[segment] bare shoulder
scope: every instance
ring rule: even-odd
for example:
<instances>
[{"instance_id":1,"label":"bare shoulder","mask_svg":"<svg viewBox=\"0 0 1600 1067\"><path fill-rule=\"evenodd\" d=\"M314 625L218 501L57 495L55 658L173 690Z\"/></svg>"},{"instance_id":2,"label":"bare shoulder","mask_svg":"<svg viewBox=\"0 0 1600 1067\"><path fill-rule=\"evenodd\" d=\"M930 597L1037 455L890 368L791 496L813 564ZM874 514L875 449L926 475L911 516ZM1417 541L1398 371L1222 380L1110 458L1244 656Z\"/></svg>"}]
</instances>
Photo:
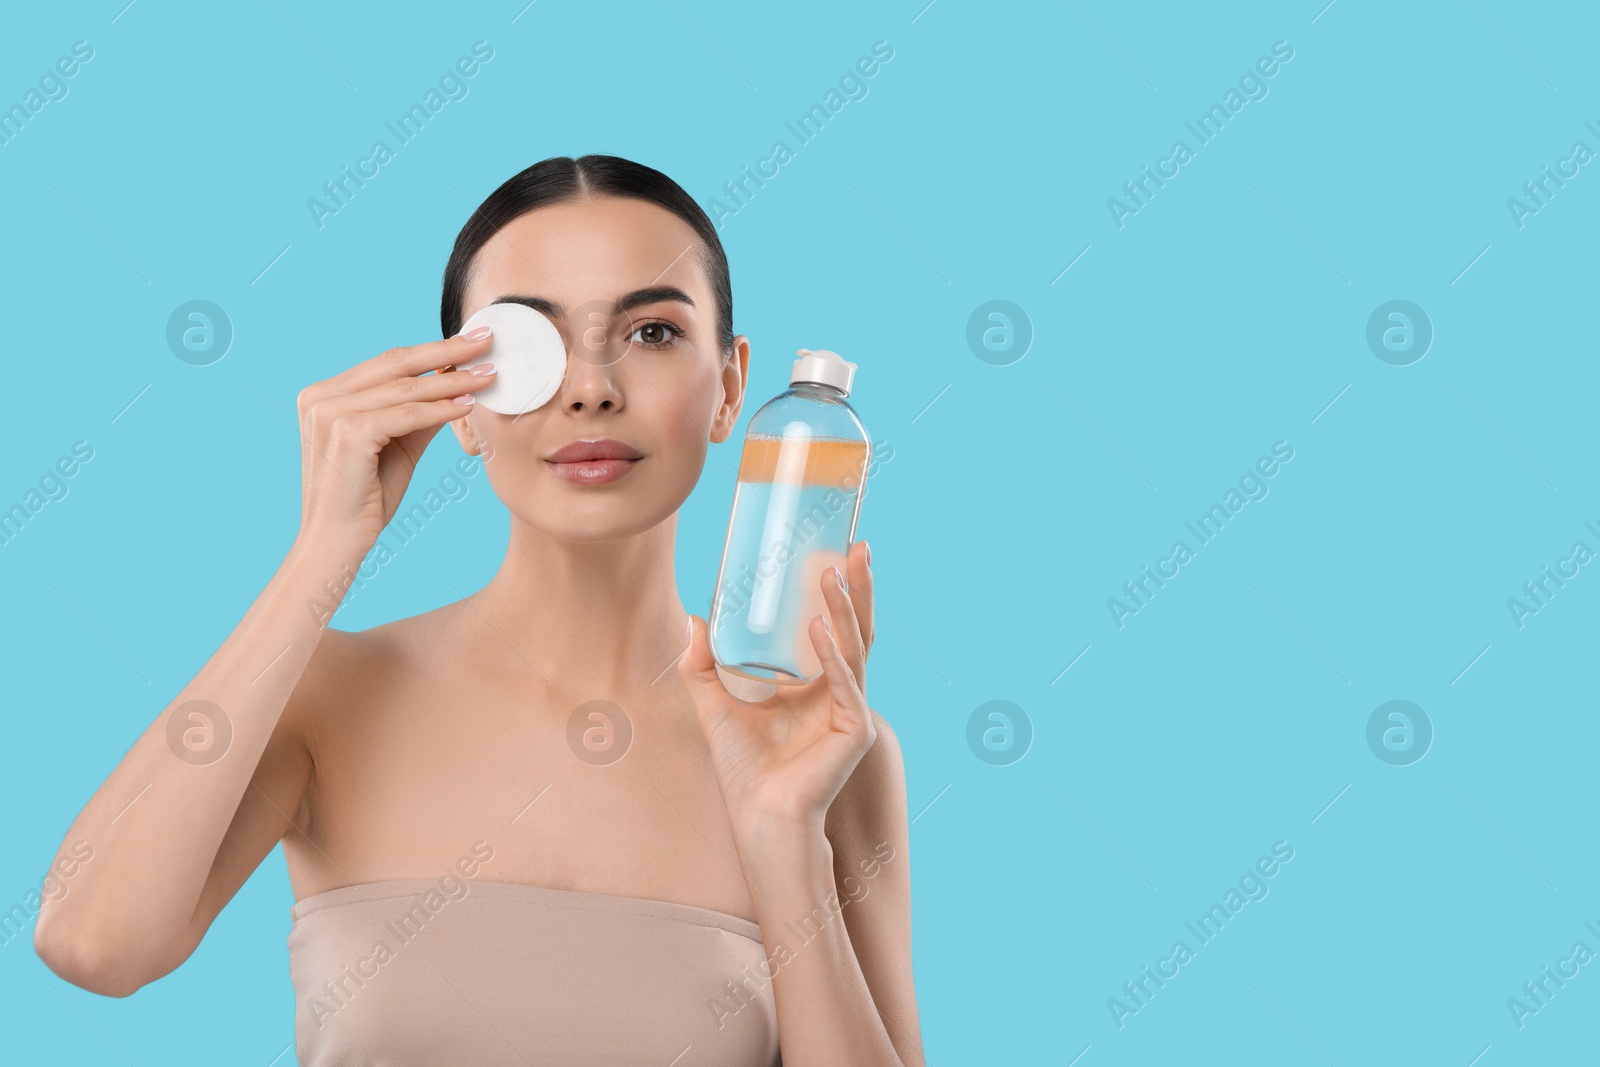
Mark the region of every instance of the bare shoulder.
<instances>
[{"instance_id":1,"label":"bare shoulder","mask_svg":"<svg viewBox=\"0 0 1600 1067\"><path fill-rule=\"evenodd\" d=\"M289 731L312 753L313 761L332 724L355 725L362 719L363 709L373 706L373 698L392 685L403 684L404 665L412 660L408 651L417 646L421 633L431 627L430 612L358 631L339 630L330 626L325 629L303 672L284 714Z\"/></svg>"},{"instance_id":2,"label":"bare shoulder","mask_svg":"<svg viewBox=\"0 0 1600 1067\"><path fill-rule=\"evenodd\" d=\"M407 687L407 663L415 662L409 653L428 624L425 615L404 618L361 631L325 627L290 696L270 745L269 756L302 767L295 795L281 797L282 810L293 813L288 834L311 840L320 835L330 798L327 787L348 773L351 760L360 760L385 710L392 710L394 693Z\"/></svg>"},{"instance_id":3,"label":"bare shoulder","mask_svg":"<svg viewBox=\"0 0 1600 1067\"><path fill-rule=\"evenodd\" d=\"M364 631L345 631L329 626L323 631L294 691L290 706L302 725L311 726L331 709L337 709L362 690L366 681L377 673L383 658L382 647L386 643L380 629Z\"/></svg>"},{"instance_id":4,"label":"bare shoulder","mask_svg":"<svg viewBox=\"0 0 1600 1067\"><path fill-rule=\"evenodd\" d=\"M181 959L190 954L221 911L276 844L283 843L297 897L306 896L307 872L328 862L311 840L316 831L316 797L328 769L326 738L333 728L350 722L350 711L369 703L364 687L393 656L381 651L383 635L326 628L317 638L317 642L293 687L216 854L193 915ZM282 669L280 653L264 670Z\"/></svg>"}]
</instances>

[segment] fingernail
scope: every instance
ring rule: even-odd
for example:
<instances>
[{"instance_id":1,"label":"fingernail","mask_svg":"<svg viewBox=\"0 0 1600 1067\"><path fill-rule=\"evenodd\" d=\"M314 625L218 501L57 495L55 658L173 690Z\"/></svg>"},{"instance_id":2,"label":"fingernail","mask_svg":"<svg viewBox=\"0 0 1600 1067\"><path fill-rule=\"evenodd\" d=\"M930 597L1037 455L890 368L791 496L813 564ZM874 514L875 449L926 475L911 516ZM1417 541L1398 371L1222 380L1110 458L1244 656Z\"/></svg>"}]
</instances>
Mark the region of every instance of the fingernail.
<instances>
[{"instance_id":1,"label":"fingernail","mask_svg":"<svg viewBox=\"0 0 1600 1067\"><path fill-rule=\"evenodd\" d=\"M481 325L472 330L461 334L462 339L469 341L478 341L490 336L492 332L491 326Z\"/></svg>"},{"instance_id":2,"label":"fingernail","mask_svg":"<svg viewBox=\"0 0 1600 1067\"><path fill-rule=\"evenodd\" d=\"M486 376L495 373L495 365L492 363L483 363L470 368L469 373L480 376Z\"/></svg>"},{"instance_id":3,"label":"fingernail","mask_svg":"<svg viewBox=\"0 0 1600 1067\"><path fill-rule=\"evenodd\" d=\"M846 586L845 580L841 571L837 567L833 567L832 570L839 586L843 590Z\"/></svg>"},{"instance_id":4,"label":"fingernail","mask_svg":"<svg viewBox=\"0 0 1600 1067\"><path fill-rule=\"evenodd\" d=\"M686 621L686 641L691 644L693 639L693 618L691 615Z\"/></svg>"},{"instance_id":5,"label":"fingernail","mask_svg":"<svg viewBox=\"0 0 1600 1067\"><path fill-rule=\"evenodd\" d=\"M465 395L455 397L454 402L459 405L470 406L475 403L475 397L471 394L463 394Z\"/></svg>"},{"instance_id":6,"label":"fingernail","mask_svg":"<svg viewBox=\"0 0 1600 1067\"><path fill-rule=\"evenodd\" d=\"M871 551L870 544L863 541L864 547L865 560L869 567L871 564Z\"/></svg>"},{"instance_id":7,"label":"fingernail","mask_svg":"<svg viewBox=\"0 0 1600 1067\"><path fill-rule=\"evenodd\" d=\"M825 616L819 616L821 619L825 629L830 635L832 634L831 625Z\"/></svg>"}]
</instances>

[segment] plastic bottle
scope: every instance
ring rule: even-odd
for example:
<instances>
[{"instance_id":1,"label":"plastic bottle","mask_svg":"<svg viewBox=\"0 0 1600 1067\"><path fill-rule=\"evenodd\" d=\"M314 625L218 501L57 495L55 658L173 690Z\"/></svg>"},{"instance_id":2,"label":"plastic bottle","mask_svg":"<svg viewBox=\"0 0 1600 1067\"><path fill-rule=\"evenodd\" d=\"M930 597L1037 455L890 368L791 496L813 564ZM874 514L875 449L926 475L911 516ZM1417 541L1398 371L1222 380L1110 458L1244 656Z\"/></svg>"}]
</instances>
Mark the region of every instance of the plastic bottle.
<instances>
[{"instance_id":1,"label":"plastic bottle","mask_svg":"<svg viewBox=\"0 0 1600 1067\"><path fill-rule=\"evenodd\" d=\"M800 349L791 373L790 387L761 407L748 423L726 539L708 624L711 650L720 667L737 675L780 684L803 684L821 675L821 664L808 634L811 619L818 614L832 621L819 584L829 567L837 566L848 582L845 563L859 514L871 452L870 438L847 400L856 366L830 351Z\"/></svg>"}]
</instances>

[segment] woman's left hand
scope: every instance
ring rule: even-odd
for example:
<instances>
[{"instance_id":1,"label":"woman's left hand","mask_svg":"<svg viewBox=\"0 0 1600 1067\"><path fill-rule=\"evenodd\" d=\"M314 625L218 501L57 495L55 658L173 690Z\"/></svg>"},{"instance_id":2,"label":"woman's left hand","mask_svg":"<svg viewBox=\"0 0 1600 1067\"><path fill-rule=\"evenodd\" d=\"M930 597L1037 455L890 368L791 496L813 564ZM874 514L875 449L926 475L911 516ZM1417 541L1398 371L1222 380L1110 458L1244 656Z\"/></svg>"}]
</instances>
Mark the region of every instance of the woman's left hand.
<instances>
[{"instance_id":1,"label":"woman's left hand","mask_svg":"<svg viewBox=\"0 0 1600 1067\"><path fill-rule=\"evenodd\" d=\"M708 645L705 620L690 615L690 645L679 663L679 673L686 685L707 740L731 824L742 845L756 846L770 836L798 830L820 832L827 810L877 735L864 692L866 659L874 638L872 579L865 541L852 543L846 557L848 590L841 588L830 566L820 577L831 633L819 615L807 621L807 632L822 665L822 675L803 685L784 685L764 701L748 702L733 696L723 684Z\"/></svg>"}]
</instances>

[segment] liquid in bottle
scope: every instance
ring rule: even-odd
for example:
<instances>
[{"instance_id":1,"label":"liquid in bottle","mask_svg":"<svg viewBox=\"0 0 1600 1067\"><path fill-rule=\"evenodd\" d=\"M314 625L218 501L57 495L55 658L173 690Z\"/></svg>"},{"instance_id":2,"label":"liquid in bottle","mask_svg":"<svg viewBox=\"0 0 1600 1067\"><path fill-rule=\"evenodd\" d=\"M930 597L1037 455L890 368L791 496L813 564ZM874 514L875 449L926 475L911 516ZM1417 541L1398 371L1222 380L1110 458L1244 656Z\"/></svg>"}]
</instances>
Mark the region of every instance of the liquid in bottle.
<instances>
[{"instance_id":1,"label":"liquid in bottle","mask_svg":"<svg viewBox=\"0 0 1600 1067\"><path fill-rule=\"evenodd\" d=\"M842 575L857 523L871 451L870 439L846 399L856 366L830 352L801 350L792 370L790 387L755 413L747 429L724 551L708 623L712 653L720 667L738 675L781 684L801 684L821 675L821 666L808 632L812 617L830 618L820 584L829 567L837 566Z\"/></svg>"}]
</instances>

